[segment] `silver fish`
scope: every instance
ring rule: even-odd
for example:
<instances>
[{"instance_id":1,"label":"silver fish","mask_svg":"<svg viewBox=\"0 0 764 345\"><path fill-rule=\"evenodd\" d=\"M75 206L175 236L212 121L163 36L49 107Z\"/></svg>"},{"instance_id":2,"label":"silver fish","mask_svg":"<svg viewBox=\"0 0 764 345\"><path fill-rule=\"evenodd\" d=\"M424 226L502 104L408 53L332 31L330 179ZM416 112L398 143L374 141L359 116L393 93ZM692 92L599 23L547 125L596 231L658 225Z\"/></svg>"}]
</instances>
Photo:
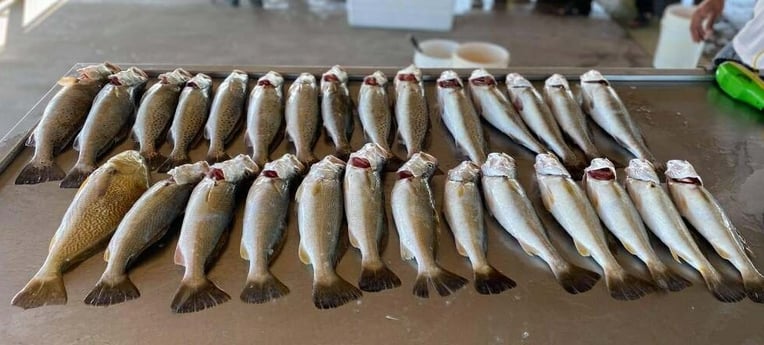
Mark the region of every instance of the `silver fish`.
<instances>
[{"instance_id":1,"label":"silver fish","mask_svg":"<svg viewBox=\"0 0 764 345\"><path fill-rule=\"evenodd\" d=\"M392 118L390 108L390 103L387 94L387 77L380 71L375 71L374 73L365 77L359 91L358 110L359 117L365 133L368 140L379 145L388 153L388 157L391 157L390 148L388 140L390 133Z\"/></svg>"},{"instance_id":2,"label":"silver fish","mask_svg":"<svg viewBox=\"0 0 764 345\"><path fill-rule=\"evenodd\" d=\"M441 73L437 81L438 100L441 111L441 117L444 123L456 142L457 146L466 153L470 160L478 164L482 164L485 160L486 156L486 143L484 139L482 127L477 114L470 100L465 93L463 83L456 72L449 70Z\"/></svg>"},{"instance_id":3,"label":"silver fish","mask_svg":"<svg viewBox=\"0 0 764 345\"><path fill-rule=\"evenodd\" d=\"M368 143L359 150L350 155L344 178L344 197L346 218L351 245L361 251L362 259L362 270L358 285L361 290L375 292L400 286L401 280L386 266L381 257L381 251L384 246L382 242L387 230L385 215L383 190L381 174L386 162L386 151L380 146L373 143Z\"/></svg>"},{"instance_id":4,"label":"silver fish","mask_svg":"<svg viewBox=\"0 0 764 345\"><path fill-rule=\"evenodd\" d=\"M240 296L241 300L248 303L263 303L277 299L289 293L289 289L269 271L269 265L279 254L286 238L286 228L291 187L294 180L305 168L293 154L285 154L280 158L266 164L248 192L243 223L243 229L240 250L240 254L242 258L249 261L249 272L245 286Z\"/></svg>"},{"instance_id":5,"label":"silver fish","mask_svg":"<svg viewBox=\"0 0 764 345\"><path fill-rule=\"evenodd\" d=\"M565 77L559 74L554 74L546 79L544 89L544 98L546 102L563 132L584 152L588 160L602 156L592 140L585 116L578 102L575 98L568 82Z\"/></svg>"},{"instance_id":6,"label":"silver fish","mask_svg":"<svg viewBox=\"0 0 764 345\"><path fill-rule=\"evenodd\" d=\"M746 292L749 298L757 303L764 303L764 277L757 269L745 251L750 251L747 247L743 238L713 195L705 187L701 178L689 162L682 160L669 160L665 174L671 196L680 214L692 224L698 231L713 247L720 256L732 263L741 274Z\"/></svg>"},{"instance_id":7,"label":"silver fish","mask_svg":"<svg viewBox=\"0 0 764 345\"><path fill-rule=\"evenodd\" d=\"M700 250L668 195L661 185L654 167L649 161L641 159L632 159L625 171L627 175L626 184L626 190L648 228L668 247L676 261L681 262L680 258L699 271L703 277L710 292L719 300L725 302L736 302L745 298L745 292L736 284L727 280L713 267Z\"/></svg>"},{"instance_id":8,"label":"silver fish","mask_svg":"<svg viewBox=\"0 0 764 345\"><path fill-rule=\"evenodd\" d=\"M318 100L318 92L315 78L312 74L306 73L302 73L292 84L289 89L285 111L286 123L286 133L290 141L292 141L295 147L296 155L303 164L311 164L317 160L313 152L313 147L316 140L319 127Z\"/></svg>"},{"instance_id":9,"label":"silver fish","mask_svg":"<svg viewBox=\"0 0 764 345\"><path fill-rule=\"evenodd\" d=\"M329 155L311 167L310 171L299 187L296 193L298 224L298 228L300 236L299 251L299 258L304 264L313 266L313 301L315 306L320 309L335 308L362 297L361 291L339 276L335 271L335 267L341 256L338 251L343 215L343 201L341 180L345 167L345 162L333 156Z\"/></svg>"},{"instance_id":10,"label":"silver fish","mask_svg":"<svg viewBox=\"0 0 764 345\"><path fill-rule=\"evenodd\" d=\"M140 293L127 274L128 267L147 249L163 237L171 226L174 221L183 211L193 188L205 175L210 167L203 161L193 164L182 165L170 171L170 177L156 183L140 197L125 215L109 243L104 255L107 266L101 277L92 290L84 300L85 303L97 306L106 306L131 300L139 297Z\"/></svg>"},{"instance_id":11,"label":"silver fish","mask_svg":"<svg viewBox=\"0 0 764 345\"><path fill-rule=\"evenodd\" d=\"M591 289L600 278L599 274L571 264L564 258L552 244L531 202L517 179L517 169L514 159L505 153L491 153L481 168L483 196L488 210L502 227L506 231L517 240L522 248L528 255L537 256L546 262L561 286L569 293L574 294L585 292Z\"/></svg>"},{"instance_id":12,"label":"silver fish","mask_svg":"<svg viewBox=\"0 0 764 345\"><path fill-rule=\"evenodd\" d=\"M334 144L335 148L335 155L344 159L350 154L351 150L349 139L352 134L353 128L353 117L349 92L347 85L348 76L341 66L336 65L323 74L320 84L321 86L321 112L323 121L323 125Z\"/></svg>"},{"instance_id":13,"label":"silver fish","mask_svg":"<svg viewBox=\"0 0 764 345\"><path fill-rule=\"evenodd\" d=\"M173 149L167 160L158 168L158 172L167 172L174 167L191 162L187 152L200 141L200 132L205 125L209 114L212 82L211 78L205 74L198 73L187 82L180 95L178 103L168 135L168 140L173 143Z\"/></svg>"},{"instance_id":14,"label":"silver fish","mask_svg":"<svg viewBox=\"0 0 764 345\"><path fill-rule=\"evenodd\" d=\"M590 256L603 268L606 284L612 297L619 300L635 300L655 290L653 285L627 273L617 261L608 248L604 231L594 209L588 200L584 192L572 179L567 171L555 156L551 154L539 154L536 158L536 162L534 166L544 206L554 217L562 227L572 238L579 253L583 256Z\"/></svg>"},{"instance_id":15,"label":"silver fish","mask_svg":"<svg viewBox=\"0 0 764 345\"><path fill-rule=\"evenodd\" d=\"M193 190L186 207L175 254L174 264L184 266L185 272L171 305L173 312L178 313L196 312L228 301L230 297L206 277L206 271L217 258L227 239L227 232L232 222L235 205L236 190L241 181L256 173L258 168L249 156L241 154L229 160L212 165L207 175Z\"/></svg>"},{"instance_id":16,"label":"silver fish","mask_svg":"<svg viewBox=\"0 0 764 345\"><path fill-rule=\"evenodd\" d=\"M395 102L395 117L398 128L398 133L407 151L407 160L416 153L422 151L426 135L429 125L429 116L425 90L423 83L421 70L412 64L396 73L394 84L396 93Z\"/></svg>"},{"instance_id":17,"label":"silver fish","mask_svg":"<svg viewBox=\"0 0 764 345\"><path fill-rule=\"evenodd\" d=\"M55 162L54 157L58 154L71 142L83 125L95 98L101 88L108 80L108 76L121 70L118 66L106 62L102 64L87 66L78 70L78 77L63 77L57 83L63 87L53 96L46 106L41 120L26 142L26 146L35 147L34 155L17 177L15 184L33 184L64 179L65 174Z\"/></svg>"},{"instance_id":18,"label":"silver fish","mask_svg":"<svg viewBox=\"0 0 764 345\"><path fill-rule=\"evenodd\" d=\"M482 294L498 294L504 291L515 287L516 283L497 270L488 262L486 254L486 233L484 225L483 208L478 184L479 180L480 167L469 161L465 161L448 172L448 176L445 186L443 211L447 222L454 236L458 254L469 258L473 268L475 289Z\"/></svg>"},{"instance_id":19,"label":"silver fish","mask_svg":"<svg viewBox=\"0 0 764 345\"><path fill-rule=\"evenodd\" d=\"M208 121L205 126L204 137L210 141L210 144L206 159L209 163L213 163L228 160L229 156L225 151L225 147L234 137L240 126L246 100L246 90L249 77L246 72L239 70L234 70L229 75L218 87L213 98Z\"/></svg>"},{"instance_id":20,"label":"silver fish","mask_svg":"<svg viewBox=\"0 0 764 345\"><path fill-rule=\"evenodd\" d=\"M646 159L655 165L656 161L654 156L647 146L638 126L621 100L606 78L597 71L591 70L581 75L582 103L582 108L594 121L621 145L633 154L637 158Z\"/></svg>"},{"instance_id":21,"label":"silver fish","mask_svg":"<svg viewBox=\"0 0 764 345\"><path fill-rule=\"evenodd\" d=\"M80 152L77 161L61 182L59 187L66 188L78 188L91 172L95 170L97 159L104 154L117 143L121 142L127 135L134 116L137 96L145 84L148 78L145 72L135 67L109 76L110 83L104 86L96 97L82 130L74 141L74 149Z\"/></svg>"},{"instance_id":22,"label":"silver fish","mask_svg":"<svg viewBox=\"0 0 764 345\"><path fill-rule=\"evenodd\" d=\"M680 275L674 272L660 260L649 242L647 231L639 214L623 187L617 182L615 167L610 161L604 158L597 158L592 161L590 166L585 169L583 180L584 187L589 198L603 223L620 241L627 250L645 263L655 283L664 290L679 291L691 285L691 283Z\"/></svg>"},{"instance_id":23,"label":"silver fish","mask_svg":"<svg viewBox=\"0 0 764 345\"><path fill-rule=\"evenodd\" d=\"M484 69L477 69L472 72L468 82L470 89L470 93L477 112L488 122L511 139L534 153L543 153L549 151L533 135L527 127L520 116L509 101L503 92L499 89L495 77Z\"/></svg>"},{"instance_id":24,"label":"silver fish","mask_svg":"<svg viewBox=\"0 0 764 345\"><path fill-rule=\"evenodd\" d=\"M43 264L38 271L22 290L15 295L10 304L26 309L47 305L66 304L67 298L63 277L63 273L78 263L88 258L97 251L102 249L116 229L120 221L134 203L148 187L148 172L145 162L137 151L126 151L113 157L93 172L91 176L76 193L50 243L48 254Z\"/></svg>"},{"instance_id":25,"label":"silver fish","mask_svg":"<svg viewBox=\"0 0 764 345\"><path fill-rule=\"evenodd\" d=\"M573 168L583 168L585 164L570 148L565 141L556 120L549 107L544 101L542 97L529 81L517 73L511 73L506 76L506 84L509 96L512 103L519 113L526 124L536 135L540 139L556 154L561 157L566 166Z\"/></svg>"},{"instance_id":26,"label":"silver fish","mask_svg":"<svg viewBox=\"0 0 764 345\"><path fill-rule=\"evenodd\" d=\"M253 160L260 166L263 166L266 162L270 161L269 155L272 147L278 143L275 141L283 122L283 87L284 79L278 72L270 71L260 78L259 78L256 85L251 92L249 98L249 104L247 112L247 123L245 139Z\"/></svg>"},{"instance_id":27,"label":"silver fish","mask_svg":"<svg viewBox=\"0 0 764 345\"><path fill-rule=\"evenodd\" d=\"M412 156L397 172L397 179L391 192L391 201L393 216L400 240L401 258L406 261L415 259L418 267L417 277L413 290L413 294L419 297L425 298L429 297L428 285L432 284L441 296L447 296L455 292L466 284L467 280L443 268L436 262L435 255L437 248L437 233L439 229L439 220L437 216L429 180L437 169L437 159L423 151Z\"/></svg>"},{"instance_id":28,"label":"silver fish","mask_svg":"<svg viewBox=\"0 0 764 345\"><path fill-rule=\"evenodd\" d=\"M180 93L185 83L193 76L182 68L178 68L171 72L163 73L158 76L159 81L150 87L143 95L136 113L136 119L132 133L142 155L148 162L150 169L156 169L166 158L161 155L158 150L161 143L160 141L172 119L178 103Z\"/></svg>"}]
</instances>

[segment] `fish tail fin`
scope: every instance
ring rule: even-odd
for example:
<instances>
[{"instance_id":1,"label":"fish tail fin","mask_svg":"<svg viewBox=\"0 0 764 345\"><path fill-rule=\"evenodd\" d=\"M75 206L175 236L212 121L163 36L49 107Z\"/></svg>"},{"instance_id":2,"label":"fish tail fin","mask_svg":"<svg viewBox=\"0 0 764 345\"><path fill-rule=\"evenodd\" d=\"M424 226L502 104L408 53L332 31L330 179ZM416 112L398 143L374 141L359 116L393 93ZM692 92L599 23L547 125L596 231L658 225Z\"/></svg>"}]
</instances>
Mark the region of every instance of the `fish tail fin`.
<instances>
[{"instance_id":1,"label":"fish tail fin","mask_svg":"<svg viewBox=\"0 0 764 345\"><path fill-rule=\"evenodd\" d=\"M230 296L220 289L211 281L205 278L202 284L192 284L182 281L173 299L171 306L174 313L187 313L200 311L223 303L230 300Z\"/></svg>"},{"instance_id":2,"label":"fish tail fin","mask_svg":"<svg viewBox=\"0 0 764 345\"><path fill-rule=\"evenodd\" d=\"M141 155L145 158L150 170L152 171L158 168L161 164L168 159L162 155L157 151L153 151L151 152L141 152Z\"/></svg>"},{"instance_id":3,"label":"fish tail fin","mask_svg":"<svg viewBox=\"0 0 764 345\"><path fill-rule=\"evenodd\" d=\"M706 283L708 289L717 300L726 303L731 303L738 302L745 298L746 294L744 288L736 282L726 280L721 277L718 272L710 271L714 273L705 272L701 271Z\"/></svg>"},{"instance_id":4,"label":"fish tail fin","mask_svg":"<svg viewBox=\"0 0 764 345\"><path fill-rule=\"evenodd\" d=\"M656 285L662 289L674 292L680 291L692 285L691 282L661 263L656 265L648 265L648 269Z\"/></svg>"},{"instance_id":5,"label":"fish tail fin","mask_svg":"<svg viewBox=\"0 0 764 345\"><path fill-rule=\"evenodd\" d=\"M258 166L259 167L263 167L265 163L269 161L269 154L267 149L265 150L252 150L251 154L250 155L252 159Z\"/></svg>"},{"instance_id":6,"label":"fish tail fin","mask_svg":"<svg viewBox=\"0 0 764 345\"><path fill-rule=\"evenodd\" d=\"M95 169L94 167L87 165L77 164L69 171L60 183L60 188L79 188L83 182Z\"/></svg>"},{"instance_id":7,"label":"fish tail fin","mask_svg":"<svg viewBox=\"0 0 764 345\"><path fill-rule=\"evenodd\" d=\"M35 184L50 181L55 181L63 179L65 175L63 171L54 161L49 164L43 164L37 161L32 160L25 166L19 174L14 183L18 185L23 184Z\"/></svg>"},{"instance_id":8,"label":"fish tail fin","mask_svg":"<svg viewBox=\"0 0 764 345\"><path fill-rule=\"evenodd\" d=\"M652 292L656 291L656 287L651 283L629 274L623 271L612 274L605 274L606 284L610 292L611 297L617 300L621 300L625 301L638 299Z\"/></svg>"},{"instance_id":9,"label":"fish tail fin","mask_svg":"<svg viewBox=\"0 0 764 345\"><path fill-rule=\"evenodd\" d=\"M320 309L325 309L336 308L354 300L358 299L362 296L362 292L357 288L339 276L335 275L331 281L327 282L315 282L313 286L313 301L315 306Z\"/></svg>"},{"instance_id":10,"label":"fish tail fin","mask_svg":"<svg viewBox=\"0 0 764 345\"><path fill-rule=\"evenodd\" d=\"M588 291L594 287L601 277L598 273L570 264L563 269L554 271L555 276L561 286L570 294L576 294Z\"/></svg>"},{"instance_id":11,"label":"fish tail fin","mask_svg":"<svg viewBox=\"0 0 764 345\"><path fill-rule=\"evenodd\" d=\"M419 297L425 298L429 298L428 284L430 283L435 286L436 290L440 296L447 296L461 288L468 282L468 280L456 274L436 266L436 269L429 272L420 272L417 277L413 290L413 294Z\"/></svg>"},{"instance_id":12,"label":"fish tail fin","mask_svg":"<svg viewBox=\"0 0 764 345\"><path fill-rule=\"evenodd\" d=\"M517 286L516 282L503 274L488 264L485 268L475 272L474 276L475 280L474 282L475 288L480 294L498 294L506 290L512 289Z\"/></svg>"},{"instance_id":13,"label":"fish tail fin","mask_svg":"<svg viewBox=\"0 0 764 345\"><path fill-rule=\"evenodd\" d=\"M743 284L748 298L754 302L759 303L764 303L764 277L759 273L754 271L749 277L743 277Z\"/></svg>"},{"instance_id":14,"label":"fish tail fin","mask_svg":"<svg viewBox=\"0 0 764 345\"><path fill-rule=\"evenodd\" d=\"M51 275L41 276L37 275L30 280L23 289L14 296L11 302L12 305L27 309L39 307L46 305L61 305L66 304L67 298L66 290L64 285L63 276L59 273Z\"/></svg>"},{"instance_id":15,"label":"fish tail fin","mask_svg":"<svg viewBox=\"0 0 764 345\"><path fill-rule=\"evenodd\" d=\"M127 275L122 275L114 279L107 280L103 278L99 280L89 294L84 298L84 303L95 306L107 306L124 302L140 297L140 292Z\"/></svg>"},{"instance_id":16,"label":"fish tail fin","mask_svg":"<svg viewBox=\"0 0 764 345\"><path fill-rule=\"evenodd\" d=\"M241 300L246 303L260 304L268 302L285 296L289 293L289 289L279 280L269 272L265 277L256 280L254 279L249 279L246 284L240 296Z\"/></svg>"},{"instance_id":17,"label":"fish tail fin","mask_svg":"<svg viewBox=\"0 0 764 345\"><path fill-rule=\"evenodd\" d=\"M177 155L171 154L160 166L159 164L157 171L161 173L165 173L174 168L180 165L190 163L190 158L186 155Z\"/></svg>"},{"instance_id":18,"label":"fish tail fin","mask_svg":"<svg viewBox=\"0 0 764 345\"><path fill-rule=\"evenodd\" d=\"M401 282L398 276L387 267L384 263L381 262L376 265L364 265L359 280L358 285L361 290L371 292L377 292L382 290L395 288L400 286Z\"/></svg>"},{"instance_id":19,"label":"fish tail fin","mask_svg":"<svg viewBox=\"0 0 764 345\"><path fill-rule=\"evenodd\" d=\"M219 162L225 161L231 158L230 157L225 151L219 150L221 151L210 150L207 155L206 160L209 164L213 164Z\"/></svg>"},{"instance_id":20,"label":"fish tail fin","mask_svg":"<svg viewBox=\"0 0 764 345\"><path fill-rule=\"evenodd\" d=\"M317 157L316 157L312 151L308 150L306 151L298 151L296 155L299 161L306 165L306 167L309 166L318 161Z\"/></svg>"}]
</instances>

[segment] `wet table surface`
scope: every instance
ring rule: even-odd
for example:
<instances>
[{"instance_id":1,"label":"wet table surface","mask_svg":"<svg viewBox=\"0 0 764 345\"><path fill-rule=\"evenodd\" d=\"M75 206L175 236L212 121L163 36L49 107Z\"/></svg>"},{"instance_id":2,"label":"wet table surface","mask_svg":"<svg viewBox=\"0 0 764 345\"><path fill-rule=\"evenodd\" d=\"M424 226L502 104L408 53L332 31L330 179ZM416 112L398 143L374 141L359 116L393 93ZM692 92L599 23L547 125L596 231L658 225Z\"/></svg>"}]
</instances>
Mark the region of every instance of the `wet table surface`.
<instances>
[{"instance_id":1,"label":"wet table surface","mask_svg":"<svg viewBox=\"0 0 764 345\"><path fill-rule=\"evenodd\" d=\"M417 298L410 293L416 276L415 265L401 260L389 204L386 211L390 232L384 260L404 283L399 288L376 293L365 293L362 299L332 310L316 310L311 299L312 270L297 260L298 235L294 208L290 208L286 243L271 271L290 288L290 294L274 302L260 305L245 304L238 299L249 267L239 256L244 201L240 199L227 247L208 276L233 298L220 306L192 314L172 314L169 306L183 271L172 261L177 232L169 236L147 254L129 273L142 294L139 299L105 308L85 305L82 301L106 266L100 252L65 275L69 304L26 310L10 306L10 298L27 283L45 258L49 242L76 190L58 188L58 182L19 186L12 183L33 149L14 150L41 115L49 94L0 143L0 152L7 155L7 168L0 177L0 301L0 337L3 343L89 344L254 343L330 344L385 343L494 344L763 344L764 330L761 326L764 307L746 300L731 305L718 302L708 293L700 276L688 266L674 262L666 248L653 237L652 242L665 262L695 284L679 293L653 294L636 301L622 302L610 298L602 280L590 292L570 296L558 285L543 260L527 256L516 241L487 216L488 261L519 284L516 288L495 296L479 295L471 285L448 297ZM674 76L654 70L606 71L659 160L685 159L693 163L710 191L718 198L754 252L754 264L764 267L764 125L761 113L726 97L705 75L694 73ZM600 268L590 259L578 256L570 239L541 205L532 167L534 156L485 123L490 152L504 151L517 159L521 180L554 243L570 261L599 272ZM438 71L426 71L431 123L426 149L439 159L443 171L456 166L463 157L458 153L440 120L432 79ZM446 268L471 279L472 274L468 260L457 255L451 232L444 222L439 235L439 261ZM591 123L596 143L620 167L629 160L628 154ZM355 284L360 274L360 253L350 247L338 265L338 274ZM616 258L631 272L648 279L647 269L619 245ZM702 250L725 275L738 275L703 241L699 241ZM351 96L356 101L361 76L373 70L349 67ZM217 85L232 67L187 66L191 72L212 72ZM537 87L554 70L514 68L534 80ZM309 71L319 76L326 68L273 68L287 74L285 91L298 71ZM442 206L444 175L432 178L437 208ZM321 156L333 152L326 135L322 132L315 151ZM77 154L69 148L57 160L65 170L72 166ZM351 145L356 149L365 142L357 116ZM232 154L245 152L243 130L227 151ZM285 139L270 156L275 158L292 149ZM251 67L250 87L268 68ZM152 77L174 66L144 66ZM387 172L384 177L387 201L395 176ZM208 146L205 142L192 152L192 158L202 159ZM583 70L565 69L573 85ZM109 156L133 146L129 139L111 151ZM495 70L502 85L506 70ZM151 181L161 180L165 175L154 173ZM161 152L168 154L171 145L165 144ZM403 147L396 145L396 152L401 156ZM395 69L383 69L391 77Z\"/></svg>"}]
</instances>

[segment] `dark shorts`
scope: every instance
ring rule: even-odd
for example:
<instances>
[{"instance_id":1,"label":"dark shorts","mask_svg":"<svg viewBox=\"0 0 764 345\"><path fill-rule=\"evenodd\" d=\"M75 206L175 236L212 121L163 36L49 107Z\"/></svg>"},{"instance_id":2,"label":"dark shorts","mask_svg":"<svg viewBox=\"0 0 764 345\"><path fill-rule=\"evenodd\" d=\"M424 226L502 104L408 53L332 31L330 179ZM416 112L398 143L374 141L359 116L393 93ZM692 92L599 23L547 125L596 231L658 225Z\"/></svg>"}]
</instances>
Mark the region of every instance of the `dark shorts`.
<instances>
[{"instance_id":1,"label":"dark shorts","mask_svg":"<svg viewBox=\"0 0 764 345\"><path fill-rule=\"evenodd\" d=\"M747 67L753 71L757 71L760 75L764 76L764 69L757 70L743 63L741 58L736 52L731 42L729 42L716 54L712 61L712 70L715 71L718 66L722 63L726 61L734 61L742 64Z\"/></svg>"}]
</instances>

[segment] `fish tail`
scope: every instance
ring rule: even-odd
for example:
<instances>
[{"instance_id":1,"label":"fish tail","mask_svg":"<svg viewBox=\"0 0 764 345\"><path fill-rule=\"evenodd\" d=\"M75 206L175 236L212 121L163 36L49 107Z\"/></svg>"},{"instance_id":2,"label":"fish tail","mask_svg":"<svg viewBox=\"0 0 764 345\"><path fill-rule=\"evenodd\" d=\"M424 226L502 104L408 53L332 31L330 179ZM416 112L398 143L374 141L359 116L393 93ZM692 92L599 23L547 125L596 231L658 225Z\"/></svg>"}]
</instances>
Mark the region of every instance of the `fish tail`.
<instances>
[{"instance_id":1,"label":"fish tail","mask_svg":"<svg viewBox=\"0 0 764 345\"><path fill-rule=\"evenodd\" d=\"M714 296L718 300L725 303L731 303L738 302L745 298L746 294L744 288L739 284L735 282L723 279L719 274L719 273L715 271L701 271L706 283L708 289Z\"/></svg>"},{"instance_id":2,"label":"fish tail","mask_svg":"<svg viewBox=\"0 0 764 345\"><path fill-rule=\"evenodd\" d=\"M252 150L251 154L250 154L252 159L259 167L263 167L265 163L269 161L270 159L269 154L267 149L265 150L261 150L257 149L259 150Z\"/></svg>"},{"instance_id":3,"label":"fish tail","mask_svg":"<svg viewBox=\"0 0 764 345\"><path fill-rule=\"evenodd\" d=\"M183 280L173 299L171 306L174 313L187 313L200 311L223 303L230 300L230 296L220 289L211 281L205 278L201 284L191 284Z\"/></svg>"},{"instance_id":4,"label":"fish tail","mask_svg":"<svg viewBox=\"0 0 764 345\"><path fill-rule=\"evenodd\" d=\"M105 279L102 277L88 295L84 298L84 303L95 306L107 306L124 302L140 297L140 292L127 275L123 274L115 279Z\"/></svg>"},{"instance_id":5,"label":"fish tail","mask_svg":"<svg viewBox=\"0 0 764 345\"><path fill-rule=\"evenodd\" d=\"M652 292L656 291L656 287L651 283L629 274L624 271L619 272L615 274L608 274L606 269L605 277L606 283L612 297L617 300L625 301L638 299Z\"/></svg>"},{"instance_id":6,"label":"fish tail","mask_svg":"<svg viewBox=\"0 0 764 345\"><path fill-rule=\"evenodd\" d=\"M171 154L158 168L157 171L161 173L165 173L174 168L180 165L190 163L190 158L186 154L180 155Z\"/></svg>"},{"instance_id":7,"label":"fish tail","mask_svg":"<svg viewBox=\"0 0 764 345\"><path fill-rule=\"evenodd\" d=\"M318 160L312 151L308 150L306 151L297 151L296 155L299 161L306 165L306 167L318 161Z\"/></svg>"},{"instance_id":8,"label":"fish tail","mask_svg":"<svg viewBox=\"0 0 764 345\"><path fill-rule=\"evenodd\" d=\"M225 161L229 159L230 159L230 157L225 151L221 150L217 151L218 150L210 150L207 155L206 160L209 164L213 164L219 162Z\"/></svg>"},{"instance_id":9,"label":"fish tail","mask_svg":"<svg viewBox=\"0 0 764 345\"><path fill-rule=\"evenodd\" d=\"M348 282L336 275L330 282L315 282L313 286L313 301L315 306L320 309L327 309L339 307L351 301L358 299L362 296L362 292L357 288Z\"/></svg>"},{"instance_id":10,"label":"fish tail","mask_svg":"<svg viewBox=\"0 0 764 345\"><path fill-rule=\"evenodd\" d=\"M378 264L372 265L364 265L359 280L358 285L361 290L371 292L377 292L382 290L395 288L400 286L401 282L398 276L393 272L383 263L379 262Z\"/></svg>"},{"instance_id":11,"label":"fish tail","mask_svg":"<svg viewBox=\"0 0 764 345\"><path fill-rule=\"evenodd\" d=\"M563 269L555 270L554 274L560 285L570 294L576 294L588 291L594 287L601 277L598 273L570 264Z\"/></svg>"},{"instance_id":12,"label":"fish tail","mask_svg":"<svg viewBox=\"0 0 764 345\"><path fill-rule=\"evenodd\" d=\"M19 174L14 183L18 185L23 184L35 184L50 181L55 181L63 179L65 175L63 171L55 162L51 161L50 164L43 164L37 161L32 160L25 166Z\"/></svg>"},{"instance_id":13,"label":"fish tail","mask_svg":"<svg viewBox=\"0 0 764 345\"><path fill-rule=\"evenodd\" d=\"M27 309L39 307L46 305L62 305L67 303L67 295L62 275L59 272L54 274L42 276L37 275L28 282L25 287L14 296L11 302L12 305Z\"/></svg>"},{"instance_id":14,"label":"fish tail","mask_svg":"<svg viewBox=\"0 0 764 345\"><path fill-rule=\"evenodd\" d=\"M447 296L461 288L468 282L468 280L456 274L436 266L436 269L429 272L420 272L417 277L413 290L413 294L422 298L429 298L428 283L433 284L440 296Z\"/></svg>"},{"instance_id":15,"label":"fish tail","mask_svg":"<svg viewBox=\"0 0 764 345\"><path fill-rule=\"evenodd\" d=\"M648 265L648 269L656 285L662 289L674 292L680 291L692 285L692 283L677 273L673 271L660 262L659 264Z\"/></svg>"},{"instance_id":16,"label":"fish tail","mask_svg":"<svg viewBox=\"0 0 764 345\"><path fill-rule=\"evenodd\" d=\"M141 154L145 159L151 171L157 169L161 164L168 159L162 155L157 151L152 151L150 152L141 152Z\"/></svg>"},{"instance_id":17,"label":"fish tail","mask_svg":"<svg viewBox=\"0 0 764 345\"><path fill-rule=\"evenodd\" d=\"M490 294L498 294L504 291L516 287L516 282L503 274L490 265L485 265L487 266L478 271L476 270L474 274L475 282L474 280L475 289L481 294L487 295Z\"/></svg>"},{"instance_id":18,"label":"fish tail","mask_svg":"<svg viewBox=\"0 0 764 345\"><path fill-rule=\"evenodd\" d=\"M260 304L268 302L279 298L285 296L289 293L289 289L279 280L269 272L267 275L259 279L249 279L246 284L240 296L241 300L246 303Z\"/></svg>"},{"instance_id":19,"label":"fish tail","mask_svg":"<svg viewBox=\"0 0 764 345\"><path fill-rule=\"evenodd\" d=\"M755 271L753 273L743 278L743 284L748 298L754 302L759 303L764 303L764 276Z\"/></svg>"},{"instance_id":20,"label":"fish tail","mask_svg":"<svg viewBox=\"0 0 764 345\"><path fill-rule=\"evenodd\" d=\"M61 188L79 188L84 180L96 169L90 165L77 164L68 172L61 182L60 185Z\"/></svg>"}]
</instances>

